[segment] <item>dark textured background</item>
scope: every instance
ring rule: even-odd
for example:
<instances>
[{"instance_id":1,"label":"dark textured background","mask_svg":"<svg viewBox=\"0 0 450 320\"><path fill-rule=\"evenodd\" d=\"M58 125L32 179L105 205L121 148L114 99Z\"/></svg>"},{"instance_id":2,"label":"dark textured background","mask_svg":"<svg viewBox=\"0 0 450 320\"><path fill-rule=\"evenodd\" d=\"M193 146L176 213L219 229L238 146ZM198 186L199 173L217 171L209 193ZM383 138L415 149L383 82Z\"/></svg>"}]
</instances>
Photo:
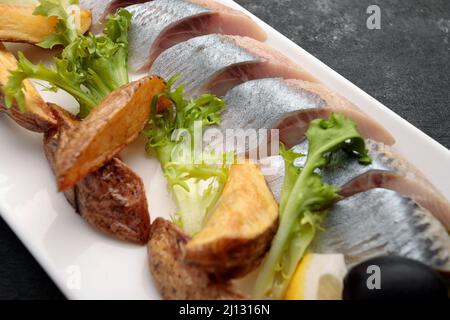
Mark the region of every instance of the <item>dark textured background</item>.
<instances>
[{"instance_id":1,"label":"dark textured background","mask_svg":"<svg viewBox=\"0 0 450 320\"><path fill-rule=\"evenodd\" d=\"M236 0L242 5L377 99L448 148L450 144L450 135L448 122L450 117L450 0L444 0L314 0ZM0 299L47 299L64 298L59 291L3 221L0 222ZM381 7L381 30L367 30L366 25L366 8L373 3Z\"/></svg>"}]
</instances>

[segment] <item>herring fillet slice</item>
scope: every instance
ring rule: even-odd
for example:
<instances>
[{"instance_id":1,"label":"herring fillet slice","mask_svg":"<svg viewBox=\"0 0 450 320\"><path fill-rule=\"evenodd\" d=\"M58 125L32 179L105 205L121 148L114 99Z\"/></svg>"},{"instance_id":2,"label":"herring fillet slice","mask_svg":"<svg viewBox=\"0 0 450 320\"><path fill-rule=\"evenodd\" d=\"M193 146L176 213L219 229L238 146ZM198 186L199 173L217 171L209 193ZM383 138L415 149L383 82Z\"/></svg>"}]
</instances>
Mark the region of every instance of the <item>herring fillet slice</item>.
<instances>
[{"instance_id":1,"label":"herring fillet slice","mask_svg":"<svg viewBox=\"0 0 450 320\"><path fill-rule=\"evenodd\" d=\"M282 54L268 45L248 37L230 36L212 34L194 38L176 45L163 52L155 61L150 70L150 74L157 74L167 79L177 74L181 75L177 81L177 85L186 84L186 91L191 95L196 95L206 92L210 92L220 96L226 93L228 89L243 82L253 79L275 77L292 78L312 81L316 79Z\"/></svg>"},{"instance_id":2,"label":"herring fillet slice","mask_svg":"<svg viewBox=\"0 0 450 320\"><path fill-rule=\"evenodd\" d=\"M132 70L140 70L148 68L161 52L174 45L196 36L214 33L248 36L261 41L266 40L266 34L251 18L240 12L211 0L156 0L146 3L133 5L125 8L133 14L130 28L129 41L130 53L129 62Z\"/></svg>"},{"instance_id":3,"label":"herring fillet slice","mask_svg":"<svg viewBox=\"0 0 450 320\"><path fill-rule=\"evenodd\" d=\"M401 194L411 198L420 205L432 213L444 226L448 230L450 230L450 204L447 200L425 177L421 172L389 147L382 143L367 139L366 144L368 149L374 160L370 167L370 171L360 172L365 166L360 166L356 167L355 159L352 158L340 165L338 164L333 168L326 168L323 172L324 179L329 183L335 184L337 183L342 186L341 195L347 196L373 188L382 187L397 191Z\"/></svg>"},{"instance_id":4,"label":"herring fillet slice","mask_svg":"<svg viewBox=\"0 0 450 320\"><path fill-rule=\"evenodd\" d=\"M394 138L384 127L361 111L349 101L332 92L321 84L298 80L286 80L279 78L269 78L249 81L235 87L226 94L224 98L227 108L223 111L221 129L234 129L238 128L249 129L279 129L280 139L287 147L291 147L303 139L310 121L318 117L327 118L331 112L341 112L352 119L357 123L359 131L366 137L381 141L387 144L394 144Z\"/></svg>"},{"instance_id":5,"label":"herring fillet slice","mask_svg":"<svg viewBox=\"0 0 450 320\"><path fill-rule=\"evenodd\" d=\"M326 231L319 233L311 245L312 252L325 253L339 252L344 254L347 263L352 265L377 255L384 254L390 254L402 256L417 260L443 271L450 271L450 238L441 224L426 210L410 199L402 196L395 191L377 188L354 195L342 200L329 209L328 214L324 221L323 226Z\"/></svg>"},{"instance_id":6,"label":"herring fillet slice","mask_svg":"<svg viewBox=\"0 0 450 320\"><path fill-rule=\"evenodd\" d=\"M395 140L389 131L386 130L379 122L365 114L360 108L338 94L330 90L322 84L292 79L284 81L292 91L301 92L306 92L320 97L326 102L326 106L321 110L317 110L317 114L313 110L295 111L285 114L275 126L280 129L280 140L288 147L294 146L303 136L311 120L318 117L328 117L330 112L340 112L355 121L358 126L358 130L364 137L383 142L388 145L393 145Z\"/></svg>"},{"instance_id":7,"label":"herring fillet slice","mask_svg":"<svg viewBox=\"0 0 450 320\"><path fill-rule=\"evenodd\" d=\"M91 31L95 33L101 32L102 28L101 24L102 24L105 18L110 14L114 14L117 9L139 3L149 2L153 0L79 0L80 8L90 10L92 15Z\"/></svg>"},{"instance_id":8,"label":"herring fillet slice","mask_svg":"<svg viewBox=\"0 0 450 320\"><path fill-rule=\"evenodd\" d=\"M339 193L345 197L376 188L384 188L396 191L403 196L410 198L431 213L443 224L446 229L450 231L450 204L417 169L386 145L382 143L367 139L366 144L373 162L368 166L360 165L356 159L343 152L336 154L330 165L320 171L320 175L325 182L342 188ZM278 200L284 177L284 163L280 156L275 156L271 159L271 167L279 171L268 178L269 186ZM309 143L305 140L295 147L296 151L306 155ZM296 160L296 165L301 166L307 157L302 157Z\"/></svg>"}]
</instances>

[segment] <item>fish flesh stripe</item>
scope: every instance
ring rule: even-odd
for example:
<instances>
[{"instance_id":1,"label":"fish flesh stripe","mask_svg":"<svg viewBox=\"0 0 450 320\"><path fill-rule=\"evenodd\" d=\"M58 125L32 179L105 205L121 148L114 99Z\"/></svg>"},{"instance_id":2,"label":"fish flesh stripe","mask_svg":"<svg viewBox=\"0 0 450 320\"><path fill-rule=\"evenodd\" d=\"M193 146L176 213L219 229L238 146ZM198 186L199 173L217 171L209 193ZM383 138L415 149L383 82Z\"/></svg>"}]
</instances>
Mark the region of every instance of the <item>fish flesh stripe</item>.
<instances>
[{"instance_id":1,"label":"fish flesh stripe","mask_svg":"<svg viewBox=\"0 0 450 320\"><path fill-rule=\"evenodd\" d=\"M356 106L344 98L332 92L322 84L298 80L286 80L279 78L265 78L246 82L235 87L226 94L224 99L227 106L222 115L221 129L249 128L256 129L279 129L280 140L288 147L292 147L302 140L311 120L318 118L327 118L331 112L341 112L352 119L357 123L359 131L366 137L389 144L394 143L394 138L382 125L365 114Z\"/></svg>"},{"instance_id":2,"label":"fish flesh stripe","mask_svg":"<svg viewBox=\"0 0 450 320\"><path fill-rule=\"evenodd\" d=\"M348 264L352 265L377 255L385 254L402 256L417 260L441 270L450 271L450 238L441 224L426 210L410 199L402 196L395 191L377 188L351 196L339 202L329 210L323 224L324 231L319 233L313 242L310 248L313 252L322 253L343 253Z\"/></svg>"},{"instance_id":3,"label":"fish flesh stripe","mask_svg":"<svg viewBox=\"0 0 450 320\"><path fill-rule=\"evenodd\" d=\"M154 0L154 1L127 7L126 9L132 13L132 22L130 27L129 42L130 49L129 53L130 69L135 70L147 69L159 55L163 51L176 44L197 36L214 33L247 36L263 41L267 38L266 34L253 20L243 13L213 1L195 0Z\"/></svg>"},{"instance_id":4,"label":"fish flesh stripe","mask_svg":"<svg viewBox=\"0 0 450 320\"><path fill-rule=\"evenodd\" d=\"M301 79L316 82L315 78L282 54L268 45L248 37L232 36L212 34L193 38L178 44L163 52L155 61L150 70L150 74L156 74L167 79L175 75L180 74L176 84L185 84L187 93L194 96L206 92L223 95L232 87L246 81L259 78L280 77Z\"/></svg>"},{"instance_id":5,"label":"fish flesh stripe","mask_svg":"<svg viewBox=\"0 0 450 320\"><path fill-rule=\"evenodd\" d=\"M107 15L115 13L116 10L120 8L139 3L147 2L152 0L80 0L79 3L80 7L84 9L90 10L92 15L91 32L98 33L102 31L102 24L107 16Z\"/></svg>"},{"instance_id":6,"label":"fish flesh stripe","mask_svg":"<svg viewBox=\"0 0 450 320\"><path fill-rule=\"evenodd\" d=\"M380 187L396 191L402 195L410 198L433 214L444 226L448 230L450 230L450 204L417 169L388 146L367 138L366 144L373 163L365 166L359 164L357 159L344 152L340 152L334 155L330 165L320 171L320 175L325 182L336 186L341 189L339 193L345 198L368 190ZM284 163L280 155L269 158L270 162L267 166L274 168L275 173L268 177L268 183L275 196L279 199L284 176ZM294 147L296 152L306 155L296 160L295 164L301 168L304 164L308 150L308 143L306 140Z\"/></svg>"}]
</instances>

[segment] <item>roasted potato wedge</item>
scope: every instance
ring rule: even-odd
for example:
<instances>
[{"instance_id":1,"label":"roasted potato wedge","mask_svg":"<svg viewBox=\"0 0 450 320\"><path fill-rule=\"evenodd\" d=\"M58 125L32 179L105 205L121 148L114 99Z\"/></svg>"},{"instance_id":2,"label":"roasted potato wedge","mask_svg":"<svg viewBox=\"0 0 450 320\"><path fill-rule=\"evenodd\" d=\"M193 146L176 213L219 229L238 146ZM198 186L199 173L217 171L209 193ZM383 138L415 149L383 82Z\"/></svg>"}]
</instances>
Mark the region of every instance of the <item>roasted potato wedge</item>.
<instances>
[{"instance_id":1,"label":"roasted potato wedge","mask_svg":"<svg viewBox=\"0 0 450 320\"><path fill-rule=\"evenodd\" d=\"M140 177L118 158L113 158L103 166L80 181L72 188L65 191L65 196L71 204L87 222L95 228L119 239L144 244L148 242L150 227L150 220L144 187ZM54 171L55 165L55 155L58 149L61 132L71 129L78 125L79 121L66 111L52 104L51 109L58 120L59 127L46 133L44 139L44 151Z\"/></svg>"},{"instance_id":2,"label":"roasted potato wedge","mask_svg":"<svg viewBox=\"0 0 450 320\"><path fill-rule=\"evenodd\" d=\"M229 300L243 299L246 297L241 293L229 282L219 283L211 279L205 271L197 267L185 263L183 259L186 244L189 240L188 236L174 224L161 218L157 218L152 224L150 234L150 239L148 245L149 261L150 271L161 294L164 299L177 300L209 300L224 299Z\"/></svg>"},{"instance_id":3,"label":"roasted potato wedge","mask_svg":"<svg viewBox=\"0 0 450 320\"><path fill-rule=\"evenodd\" d=\"M7 83L11 70L14 70L17 66L17 61L13 54L11 53L0 43L0 112L3 112L7 114L21 126L29 130L37 132L44 132L56 126L56 121L47 105L33 86L30 81L26 80L24 82L26 105L26 110L23 112L20 111L17 105L13 105L11 108L7 108L4 103L4 98L2 88Z\"/></svg>"},{"instance_id":4,"label":"roasted potato wedge","mask_svg":"<svg viewBox=\"0 0 450 320\"><path fill-rule=\"evenodd\" d=\"M214 210L211 214L203 229L186 244L186 261L205 270L219 279L227 279L240 277L250 272L259 265L270 245L277 228L278 218L278 206L263 177L256 165L250 162L232 165L227 182Z\"/></svg>"},{"instance_id":5,"label":"roasted potato wedge","mask_svg":"<svg viewBox=\"0 0 450 320\"><path fill-rule=\"evenodd\" d=\"M86 175L98 169L120 152L124 147L135 139L148 122L152 98L165 90L165 83L160 77L150 76L130 83L121 87L110 94L76 127L63 133L60 140L60 146L56 154L56 170L59 191L64 191L72 187Z\"/></svg>"},{"instance_id":6,"label":"roasted potato wedge","mask_svg":"<svg viewBox=\"0 0 450 320\"><path fill-rule=\"evenodd\" d=\"M36 5L28 4L0 4L0 41L11 42L20 42L34 44L41 42L44 38L54 32L57 21L57 17L46 17L38 15L32 15ZM80 10L80 30L83 34L89 30L91 23L91 12L86 10Z\"/></svg>"}]
</instances>

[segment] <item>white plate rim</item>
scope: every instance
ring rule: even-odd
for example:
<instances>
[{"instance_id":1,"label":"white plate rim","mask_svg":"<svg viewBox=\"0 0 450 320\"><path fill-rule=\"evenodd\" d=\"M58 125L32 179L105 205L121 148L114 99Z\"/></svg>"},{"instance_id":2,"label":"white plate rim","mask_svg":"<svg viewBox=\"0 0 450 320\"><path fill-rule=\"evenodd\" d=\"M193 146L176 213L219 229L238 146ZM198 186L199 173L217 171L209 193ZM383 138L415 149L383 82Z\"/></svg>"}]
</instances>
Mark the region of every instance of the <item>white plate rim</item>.
<instances>
[{"instance_id":1,"label":"white plate rim","mask_svg":"<svg viewBox=\"0 0 450 320\"><path fill-rule=\"evenodd\" d=\"M21 175L17 172L7 171L8 165L3 157L0 161L0 212L2 217L67 298L72 299L141 299L160 298L148 273L145 249L122 243L99 234L93 230L74 214L65 215L57 232L62 242L67 241L73 246L70 238L66 238L66 232L73 236L69 229L81 228L78 236L91 246L81 254L71 257L71 252L61 253L62 248L54 249L53 244L45 244L45 239L56 218L54 214L41 219L35 215L36 211L34 203L28 199L12 201L8 192L27 188L27 181L13 181L14 177ZM447 166L450 162L450 151L439 143L415 127L280 33L231 0L218 0L218 1L242 11L254 19L269 35L268 42L294 60L328 86L355 103L371 116L383 123L396 139L395 149L419 168L446 198L450 200L450 171ZM17 148L15 139L21 139L15 135L20 135L30 143L36 143L41 139L19 128L15 128L12 122L1 117L0 122L8 124L0 129L0 133L7 135L0 138L5 150L13 152L12 157L31 156L30 163L34 162L34 156L25 148ZM145 164L132 154L140 145L137 141L124 156L131 161L131 166L146 177L151 176L156 182L145 181L146 186L155 189L165 184L156 161L150 160ZM57 194L54 186L43 186L32 198L39 200L36 205L56 202L61 207L71 211L62 195ZM71 273L68 267L77 266L78 261L83 268L81 274L87 273L88 282L99 279L98 283L91 283L75 289L69 285ZM89 259L99 255L109 262L122 260L127 257L136 259L126 268L116 265L110 271L111 265L92 260L92 268L87 268ZM166 216L173 208L170 203L156 205L155 210L165 211L157 215ZM167 192L163 191L156 195L147 191L148 197L169 202ZM74 264L62 265L55 261L55 253L62 256L69 262L73 260ZM48 179L52 175L47 168L32 178ZM130 271L129 281L119 281L118 277L122 277L125 269ZM41 152L35 163L42 165L45 161ZM129 250L130 254L118 254L124 250ZM115 258L110 261L104 251ZM24 167L18 167L14 170L20 170ZM117 292L110 292L114 287ZM30 172L26 172L27 176L31 176ZM141 274L135 276L134 271ZM112 286L109 281L115 282Z\"/></svg>"}]
</instances>

